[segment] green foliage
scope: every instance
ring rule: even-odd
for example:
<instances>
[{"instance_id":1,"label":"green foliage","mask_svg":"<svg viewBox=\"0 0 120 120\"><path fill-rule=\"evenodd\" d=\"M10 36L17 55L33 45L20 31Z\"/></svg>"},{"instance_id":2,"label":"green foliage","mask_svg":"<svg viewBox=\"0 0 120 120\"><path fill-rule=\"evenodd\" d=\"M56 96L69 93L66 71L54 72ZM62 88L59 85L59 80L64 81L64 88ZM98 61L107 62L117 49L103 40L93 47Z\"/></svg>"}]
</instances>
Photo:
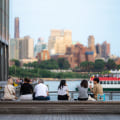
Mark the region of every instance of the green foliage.
<instances>
[{"instance_id":1,"label":"green foliage","mask_svg":"<svg viewBox=\"0 0 120 120\"><path fill-rule=\"evenodd\" d=\"M10 60L14 62L15 62L15 66L20 67L20 61L15 59Z\"/></svg>"},{"instance_id":2,"label":"green foliage","mask_svg":"<svg viewBox=\"0 0 120 120\"><path fill-rule=\"evenodd\" d=\"M105 62L103 60L99 59L95 61L95 64L94 69L97 71L103 71L105 67Z\"/></svg>"},{"instance_id":3,"label":"green foliage","mask_svg":"<svg viewBox=\"0 0 120 120\"><path fill-rule=\"evenodd\" d=\"M89 71L89 72L93 70L94 68L94 63L92 62L84 61L86 62L82 62L80 65L80 69L83 71Z\"/></svg>"},{"instance_id":4,"label":"green foliage","mask_svg":"<svg viewBox=\"0 0 120 120\"><path fill-rule=\"evenodd\" d=\"M36 68L34 69L24 69L17 67L13 67L15 66L9 68L9 75L12 76L21 77L21 78L25 77L34 78L38 77L43 78L63 78L61 79L66 78L88 78L89 77L88 74L83 75L83 74L71 72L59 73L55 73L51 72L48 70Z\"/></svg>"},{"instance_id":5,"label":"green foliage","mask_svg":"<svg viewBox=\"0 0 120 120\"><path fill-rule=\"evenodd\" d=\"M109 59L106 64L107 69L109 70L113 69L112 70L116 69L116 65L114 60L110 59Z\"/></svg>"},{"instance_id":6,"label":"green foliage","mask_svg":"<svg viewBox=\"0 0 120 120\"><path fill-rule=\"evenodd\" d=\"M120 70L120 65L115 66L117 67L117 70Z\"/></svg>"},{"instance_id":7,"label":"green foliage","mask_svg":"<svg viewBox=\"0 0 120 120\"><path fill-rule=\"evenodd\" d=\"M60 69L69 69L70 67L70 65L68 61L64 58L59 58L57 61Z\"/></svg>"}]
</instances>

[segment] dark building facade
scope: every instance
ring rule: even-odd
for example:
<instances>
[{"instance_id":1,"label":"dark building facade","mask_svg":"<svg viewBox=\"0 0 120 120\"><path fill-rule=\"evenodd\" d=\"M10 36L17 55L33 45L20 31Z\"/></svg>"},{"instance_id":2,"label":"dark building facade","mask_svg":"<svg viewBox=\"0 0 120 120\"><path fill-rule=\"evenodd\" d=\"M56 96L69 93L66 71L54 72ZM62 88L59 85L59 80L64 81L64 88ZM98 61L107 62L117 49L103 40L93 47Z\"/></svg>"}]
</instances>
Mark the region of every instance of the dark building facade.
<instances>
[{"instance_id":1,"label":"dark building facade","mask_svg":"<svg viewBox=\"0 0 120 120\"><path fill-rule=\"evenodd\" d=\"M19 17L16 17L15 20L15 29L14 38L19 38L20 37L19 34Z\"/></svg>"},{"instance_id":2,"label":"dark building facade","mask_svg":"<svg viewBox=\"0 0 120 120\"><path fill-rule=\"evenodd\" d=\"M0 0L0 81L4 81L7 80L8 74L8 51L9 35L9 0Z\"/></svg>"}]
</instances>

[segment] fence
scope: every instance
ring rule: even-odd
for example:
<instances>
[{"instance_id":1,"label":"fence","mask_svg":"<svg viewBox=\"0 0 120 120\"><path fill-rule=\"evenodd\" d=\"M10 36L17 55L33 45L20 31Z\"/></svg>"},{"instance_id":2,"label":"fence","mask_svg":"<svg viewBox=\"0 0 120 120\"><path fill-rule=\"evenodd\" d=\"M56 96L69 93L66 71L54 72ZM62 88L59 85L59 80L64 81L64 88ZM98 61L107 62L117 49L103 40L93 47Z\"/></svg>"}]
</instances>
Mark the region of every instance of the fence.
<instances>
[{"instance_id":1,"label":"fence","mask_svg":"<svg viewBox=\"0 0 120 120\"><path fill-rule=\"evenodd\" d=\"M104 93L105 95L105 100L108 101L120 101L120 92L118 91L109 91ZM57 91L49 91L49 94L52 101L57 101ZM70 96L71 100L77 99L78 98L78 94L80 94L76 91L69 91ZM18 88L17 87L16 92L17 97L21 96L20 95L20 89ZM3 97L4 93L4 91L2 90L0 90L0 99ZM88 94L90 93L89 91Z\"/></svg>"}]
</instances>

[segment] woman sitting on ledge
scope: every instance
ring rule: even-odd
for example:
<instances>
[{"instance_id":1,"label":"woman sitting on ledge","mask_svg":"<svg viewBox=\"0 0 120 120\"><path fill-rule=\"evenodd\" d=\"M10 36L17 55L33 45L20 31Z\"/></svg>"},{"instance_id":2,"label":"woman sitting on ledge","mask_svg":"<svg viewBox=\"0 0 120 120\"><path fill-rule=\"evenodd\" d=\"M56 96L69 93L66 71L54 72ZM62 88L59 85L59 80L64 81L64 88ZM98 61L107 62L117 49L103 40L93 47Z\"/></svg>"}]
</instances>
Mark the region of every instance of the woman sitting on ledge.
<instances>
[{"instance_id":1,"label":"woman sitting on ledge","mask_svg":"<svg viewBox=\"0 0 120 120\"><path fill-rule=\"evenodd\" d=\"M79 91L79 95L78 100L84 101L88 100L88 81L86 80L82 80L80 86L78 87Z\"/></svg>"},{"instance_id":2,"label":"woman sitting on ledge","mask_svg":"<svg viewBox=\"0 0 120 120\"><path fill-rule=\"evenodd\" d=\"M4 95L3 100L16 100L17 99L14 86L13 85L13 80L10 76L8 79L8 84L5 86L4 91Z\"/></svg>"},{"instance_id":3,"label":"woman sitting on ledge","mask_svg":"<svg viewBox=\"0 0 120 120\"><path fill-rule=\"evenodd\" d=\"M32 96L33 92L33 88L31 84L30 85L30 80L27 78L24 79L24 83L25 84L21 85L20 93L21 97L20 95L20 100L32 100L34 98Z\"/></svg>"},{"instance_id":4,"label":"woman sitting on ledge","mask_svg":"<svg viewBox=\"0 0 120 120\"><path fill-rule=\"evenodd\" d=\"M60 84L58 88L58 100L68 100L69 98L69 92L68 87L66 83L66 80L61 80Z\"/></svg>"}]
</instances>

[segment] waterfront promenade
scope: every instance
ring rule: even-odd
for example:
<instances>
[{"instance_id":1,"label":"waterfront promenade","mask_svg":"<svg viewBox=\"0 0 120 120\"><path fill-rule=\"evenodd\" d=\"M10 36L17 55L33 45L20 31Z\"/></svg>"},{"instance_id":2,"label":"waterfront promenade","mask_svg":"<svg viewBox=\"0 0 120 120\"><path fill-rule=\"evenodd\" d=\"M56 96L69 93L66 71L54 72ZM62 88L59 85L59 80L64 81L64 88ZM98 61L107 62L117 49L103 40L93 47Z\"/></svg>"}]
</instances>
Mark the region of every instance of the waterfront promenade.
<instances>
[{"instance_id":1,"label":"waterfront promenade","mask_svg":"<svg viewBox=\"0 0 120 120\"><path fill-rule=\"evenodd\" d=\"M109 115L107 114L108 115L96 114L79 114L81 115L77 114L72 115L74 114L53 114L55 115L51 114L35 115L28 114L30 115L6 115L8 116L4 115L0 115L0 120L118 120L120 119L120 115Z\"/></svg>"}]
</instances>

